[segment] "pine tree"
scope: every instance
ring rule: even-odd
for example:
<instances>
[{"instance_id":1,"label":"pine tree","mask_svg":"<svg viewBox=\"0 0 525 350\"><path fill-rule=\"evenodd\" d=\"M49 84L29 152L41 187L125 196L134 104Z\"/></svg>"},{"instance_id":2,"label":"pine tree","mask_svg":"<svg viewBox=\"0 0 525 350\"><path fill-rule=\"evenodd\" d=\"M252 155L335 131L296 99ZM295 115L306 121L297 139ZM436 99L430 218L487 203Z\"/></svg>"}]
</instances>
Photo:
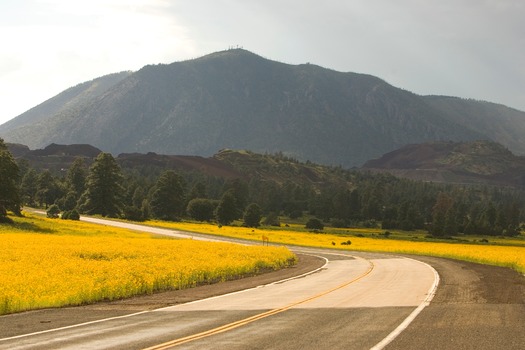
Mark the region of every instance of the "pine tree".
<instances>
[{"instance_id":1,"label":"pine tree","mask_svg":"<svg viewBox=\"0 0 525 350\"><path fill-rule=\"evenodd\" d=\"M448 195L444 193L439 193L434 206L432 209L432 229L431 233L435 236L443 236L448 233L445 231L450 228L452 224L452 213L451 209L453 205L453 199ZM447 220L447 212L448 214L448 223Z\"/></svg>"},{"instance_id":2,"label":"pine tree","mask_svg":"<svg viewBox=\"0 0 525 350\"><path fill-rule=\"evenodd\" d=\"M20 189L20 193L22 198L22 202L30 206L36 206L36 194L38 189L37 185L38 175L35 169L29 169L25 174L22 179Z\"/></svg>"},{"instance_id":3,"label":"pine tree","mask_svg":"<svg viewBox=\"0 0 525 350\"><path fill-rule=\"evenodd\" d=\"M77 156L71 166L68 170L66 177L66 182L67 186L70 191L74 192L78 199L85 190L86 172L83 159Z\"/></svg>"},{"instance_id":4,"label":"pine tree","mask_svg":"<svg viewBox=\"0 0 525 350\"><path fill-rule=\"evenodd\" d=\"M261 209L258 204L254 203L251 203L246 209L245 213L244 214L244 225L248 227L259 227L262 216L262 212Z\"/></svg>"},{"instance_id":5,"label":"pine tree","mask_svg":"<svg viewBox=\"0 0 525 350\"><path fill-rule=\"evenodd\" d=\"M39 202L40 206L45 206L46 209L50 205L54 204L57 199L61 197L61 191L57 182L49 170L45 170L39 174L37 178L37 185L36 200Z\"/></svg>"},{"instance_id":6,"label":"pine tree","mask_svg":"<svg viewBox=\"0 0 525 350\"><path fill-rule=\"evenodd\" d=\"M187 208L187 212L190 217L195 220L202 221L212 221L215 208L214 202L212 200L203 198L194 198L188 203Z\"/></svg>"},{"instance_id":7,"label":"pine tree","mask_svg":"<svg viewBox=\"0 0 525 350\"><path fill-rule=\"evenodd\" d=\"M155 186L150 205L154 216L157 218L164 220L177 220L182 214L185 202L185 197L184 186L182 177L173 171L169 170L164 172L159 178Z\"/></svg>"},{"instance_id":8,"label":"pine tree","mask_svg":"<svg viewBox=\"0 0 525 350\"><path fill-rule=\"evenodd\" d=\"M4 140L0 138L0 222L10 221L7 218L7 210L11 210L16 214L20 214L20 201L19 190L17 185L19 177L19 169L15 161L4 142Z\"/></svg>"},{"instance_id":9,"label":"pine tree","mask_svg":"<svg viewBox=\"0 0 525 350\"><path fill-rule=\"evenodd\" d=\"M219 224L223 225L227 225L234 221L234 220L238 218L238 214L236 204L236 200L234 195L231 190L224 193L222 197L216 210L216 218Z\"/></svg>"},{"instance_id":10,"label":"pine tree","mask_svg":"<svg viewBox=\"0 0 525 350\"><path fill-rule=\"evenodd\" d=\"M86 179L86 190L83 195L81 201L82 201L81 210L89 214L99 214L103 216L117 217L121 212L124 204L123 197L124 190L122 186L123 177L120 168L111 154L107 153L100 153L93 164L89 169L89 173Z\"/></svg>"}]
</instances>

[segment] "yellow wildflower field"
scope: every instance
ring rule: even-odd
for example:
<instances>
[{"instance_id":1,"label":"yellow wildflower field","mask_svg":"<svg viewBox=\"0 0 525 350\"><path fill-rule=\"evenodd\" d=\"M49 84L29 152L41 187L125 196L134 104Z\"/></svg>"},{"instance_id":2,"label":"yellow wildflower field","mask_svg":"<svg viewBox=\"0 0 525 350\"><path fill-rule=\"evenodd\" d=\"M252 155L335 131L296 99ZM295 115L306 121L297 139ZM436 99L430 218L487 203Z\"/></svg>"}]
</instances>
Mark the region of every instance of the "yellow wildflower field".
<instances>
[{"instance_id":1,"label":"yellow wildflower field","mask_svg":"<svg viewBox=\"0 0 525 350\"><path fill-rule=\"evenodd\" d=\"M147 224L167 227L181 230L233 237L250 240L261 241L262 235L268 236L270 242L282 244L351 250L423 255L443 257L512 268L521 273L525 273L525 247L521 245L514 245L472 244L399 240L381 238L359 237L350 234L310 233L301 231L289 230L264 229L264 228L255 229L243 227L227 226L220 227L211 224L193 223L172 223L151 221ZM351 245L340 245L350 240Z\"/></svg>"},{"instance_id":2,"label":"yellow wildflower field","mask_svg":"<svg viewBox=\"0 0 525 350\"><path fill-rule=\"evenodd\" d=\"M30 217L26 218L14 218L16 226L0 225L0 314L12 313L31 309L83 304L103 300L111 300L163 290L189 288L197 285L227 280L269 269L279 269L294 263L296 258L286 247L266 247L161 238L122 229L74 221Z\"/></svg>"}]
</instances>

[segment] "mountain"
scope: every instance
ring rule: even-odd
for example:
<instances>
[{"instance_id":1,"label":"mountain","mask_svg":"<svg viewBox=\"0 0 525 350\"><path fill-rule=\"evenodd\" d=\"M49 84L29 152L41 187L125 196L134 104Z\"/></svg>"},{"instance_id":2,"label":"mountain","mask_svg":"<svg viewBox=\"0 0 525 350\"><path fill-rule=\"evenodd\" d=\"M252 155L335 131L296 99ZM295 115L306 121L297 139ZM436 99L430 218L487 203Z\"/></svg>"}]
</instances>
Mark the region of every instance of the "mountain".
<instances>
[{"instance_id":1,"label":"mountain","mask_svg":"<svg viewBox=\"0 0 525 350\"><path fill-rule=\"evenodd\" d=\"M25 144L32 148L40 148L51 143L70 144L93 144L112 154L140 152L148 153L192 155L209 157L221 149L247 149L260 153L281 153L299 160L348 167L358 166L369 160L408 144L442 140L461 141L487 139L499 142L517 154L525 154L525 113L499 105L450 97L420 96L392 86L380 79L370 75L338 72L311 64L291 65L269 60L242 49L235 49L215 53L196 59L169 64L149 65L136 72L123 72L95 79L67 90L23 114L0 126L0 136L8 142Z\"/></svg>"},{"instance_id":2,"label":"mountain","mask_svg":"<svg viewBox=\"0 0 525 350\"><path fill-rule=\"evenodd\" d=\"M405 146L400 149L388 153L377 159L371 160L365 163L362 169L374 172L385 172L398 176L417 180L452 183L479 183L519 187L525 187L525 157L516 156L500 144L489 141L475 141L473 142L436 142L420 144L413 144Z\"/></svg>"}]
</instances>

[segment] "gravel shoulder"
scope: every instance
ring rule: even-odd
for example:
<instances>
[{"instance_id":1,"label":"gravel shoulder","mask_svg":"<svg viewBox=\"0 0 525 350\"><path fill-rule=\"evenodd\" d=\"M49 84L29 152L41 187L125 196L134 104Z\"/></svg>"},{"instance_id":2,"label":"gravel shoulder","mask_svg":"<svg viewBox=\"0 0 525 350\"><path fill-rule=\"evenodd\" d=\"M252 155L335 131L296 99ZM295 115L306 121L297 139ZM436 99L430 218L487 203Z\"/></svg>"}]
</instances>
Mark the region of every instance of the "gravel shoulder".
<instances>
[{"instance_id":1,"label":"gravel shoulder","mask_svg":"<svg viewBox=\"0 0 525 350\"><path fill-rule=\"evenodd\" d=\"M430 304L386 349L414 350L425 349L488 349L522 349L525 342L525 277L511 269L440 258L418 256L413 258L430 264L440 274L440 282L434 298Z\"/></svg>"}]
</instances>

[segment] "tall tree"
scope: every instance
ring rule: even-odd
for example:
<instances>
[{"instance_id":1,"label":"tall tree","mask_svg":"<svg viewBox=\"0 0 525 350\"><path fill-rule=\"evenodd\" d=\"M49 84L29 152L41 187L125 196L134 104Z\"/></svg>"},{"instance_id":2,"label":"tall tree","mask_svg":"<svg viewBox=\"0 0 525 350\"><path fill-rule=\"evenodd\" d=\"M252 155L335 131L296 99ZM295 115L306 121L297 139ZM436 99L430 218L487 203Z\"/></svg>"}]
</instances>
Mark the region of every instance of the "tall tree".
<instances>
[{"instance_id":1,"label":"tall tree","mask_svg":"<svg viewBox=\"0 0 525 350\"><path fill-rule=\"evenodd\" d=\"M4 142L4 140L0 138L0 221L8 221L6 216L7 214L7 210L12 210L16 214L20 214L20 201L19 190L17 185L19 177L19 169L15 161Z\"/></svg>"},{"instance_id":2,"label":"tall tree","mask_svg":"<svg viewBox=\"0 0 525 350\"><path fill-rule=\"evenodd\" d=\"M37 176L37 185L36 200L39 202L40 206L45 206L45 208L54 203L61 195L61 189L56 180L53 176L49 170L45 170Z\"/></svg>"},{"instance_id":3,"label":"tall tree","mask_svg":"<svg viewBox=\"0 0 525 350\"><path fill-rule=\"evenodd\" d=\"M242 217L244 209L246 207L249 195L249 191L248 184L244 180L238 179L233 179L225 183L224 193L229 192L233 195L235 201L236 215L235 219Z\"/></svg>"},{"instance_id":4,"label":"tall tree","mask_svg":"<svg viewBox=\"0 0 525 350\"><path fill-rule=\"evenodd\" d=\"M189 216L193 219L200 221L212 221L215 208L214 201L209 199L201 198L195 198L190 200L187 206L187 212Z\"/></svg>"},{"instance_id":5,"label":"tall tree","mask_svg":"<svg viewBox=\"0 0 525 350\"><path fill-rule=\"evenodd\" d=\"M71 166L68 170L66 177L66 183L69 191L73 191L77 197L77 198L81 196L85 189L86 171L83 159L77 156Z\"/></svg>"},{"instance_id":6,"label":"tall tree","mask_svg":"<svg viewBox=\"0 0 525 350\"><path fill-rule=\"evenodd\" d=\"M29 169L25 174L22 179L20 189L20 193L22 198L22 202L27 205L32 206L36 206L36 195L38 188L37 186L38 174L35 169Z\"/></svg>"},{"instance_id":7,"label":"tall tree","mask_svg":"<svg viewBox=\"0 0 525 350\"><path fill-rule=\"evenodd\" d=\"M262 216L262 211L259 205L255 203L251 203L246 209L244 215L243 220L244 218L244 225L248 227L259 227Z\"/></svg>"},{"instance_id":8,"label":"tall tree","mask_svg":"<svg viewBox=\"0 0 525 350\"><path fill-rule=\"evenodd\" d=\"M157 218L164 220L177 220L182 215L185 202L184 182L181 176L170 170L168 170L161 174L155 186L150 205L154 216Z\"/></svg>"},{"instance_id":9,"label":"tall tree","mask_svg":"<svg viewBox=\"0 0 525 350\"><path fill-rule=\"evenodd\" d=\"M221 198L219 204L216 209L216 218L219 224L223 225L227 225L234 221L234 220L238 218L238 214L236 204L236 199L234 195L233 191L229 190L229 191L225 192Z\"/></svg>"},{"instance_id":10,"label":"tall tree","mask_svg":"<svg viewBox=\"0 0 525 350\"><path fill-rule=\"evenodd\" d=\"M200 181L196 183L195 183L192 188L188 197L188 201L196 198L206 198L207 196L206 192L207 192L205 183Z\"/></svg>"},{"instance_id":11,"label":"tall tree","mask_svg":"<svg viewBox=\"0 0 525 350\"><path fill-rule=\"evenodd\" d=\"M86 181L86 190L82 197L82 201L81 210L89 214L99 214L103 216L117 217L120 214L123 206L123 196L124 190L122 186L123 178L120 168L111 154L107 153L100 153L95 160L89 171Z\"/></svg>"},{"instance_id":12,"label":"tall tree","mask_svg":"<svg viewBox=\"0 0 525 350\"><path fill-rule=\"evenodd\" d=\"M453 198L447 194L441 192L438 196L435 204L432 210L432 231L431 233L435 236L443 236L447 234L446 230L451 224L452 210L453 202Z\"/></svg>"}]
</instances>

